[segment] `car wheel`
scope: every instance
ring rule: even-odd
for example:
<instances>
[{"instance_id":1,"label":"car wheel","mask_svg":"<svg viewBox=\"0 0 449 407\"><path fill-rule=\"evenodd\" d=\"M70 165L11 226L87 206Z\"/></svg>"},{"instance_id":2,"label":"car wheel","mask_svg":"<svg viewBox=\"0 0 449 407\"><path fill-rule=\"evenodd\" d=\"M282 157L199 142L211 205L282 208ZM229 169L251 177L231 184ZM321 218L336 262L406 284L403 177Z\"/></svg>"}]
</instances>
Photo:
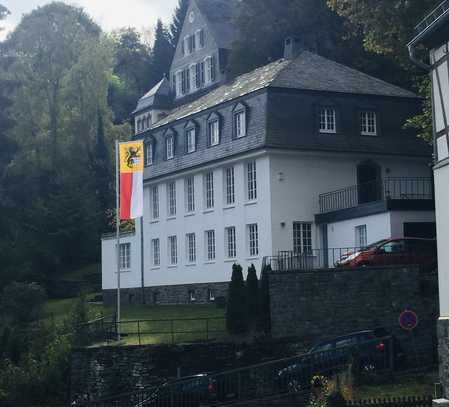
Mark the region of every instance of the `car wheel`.
<instances>
[{"instance_id":1,"label":"car wheel","mask_svg":"<svg viewBox=\"0 0 449 407\"><path fill-rule=\"evenodd\" d=\"M301 386L298 380L296 379L291 379L288 383L288 392L292 393L296 393L300 391L301 390Z\"/></svg>"}]
</instances>

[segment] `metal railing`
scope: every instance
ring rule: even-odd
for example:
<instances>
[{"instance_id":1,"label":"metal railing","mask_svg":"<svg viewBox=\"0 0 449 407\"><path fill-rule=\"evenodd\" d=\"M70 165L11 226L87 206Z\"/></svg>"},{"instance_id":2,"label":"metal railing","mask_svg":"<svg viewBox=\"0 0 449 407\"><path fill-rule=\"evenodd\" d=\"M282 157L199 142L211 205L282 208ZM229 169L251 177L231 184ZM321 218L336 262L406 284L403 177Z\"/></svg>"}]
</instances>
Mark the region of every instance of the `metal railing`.
<instances>
[{"instance_id":1,"label":"metal railing","mask_svg":"<svg viewBox=\"0 0 449 407\"><path fill-rule=\"evenodd\" d=\"M178 407L213 406L228 402L235 402L260 399L291 392L304 395L305 399L310 394L311 380L316 375L324 375L329 376L347 370L351 366L360 371L377 371L394 370L394 345L393 338L389 336L372 340L356 345L342 347L327 351L308 353L293 357L259 364L214 374L203 374L192 378L180 379L146 390L147 397L142 400L142 391L94 401L87 400L74 405L90 407L104 407L108 406L125 407Z\"/></svg>"},{"instance_id":2,"label":"metal railing","mask_svg":"<svg viewBox=\"0 0 449 407\"><path fill-rule=\"evenodd\" d=\"M417 250L408 250L393 252L383 252L368 260L364 263L361 257L354 261L354 257L362 251L366 251L366 247L348 247L344 248L314 249L302 253L291 251L280 251L276 256L267 256L263 258L262 269L268 266L275 272L310 271L322 269L345 269L345 267L382 266L408 265L413 266L419 265L423 268L428 267L434 267L436 262L436 253L432 254L431 249L425 252L421 252Z\"/></svg>"},{"instance_id":3,"label":"metal railing","mask_svg":"<svg viewBox=\"0 0 449 407\"><path fill-rule=\"evenodd\" d=\"M449 0L445 0L428 14L415 28L415 31L417 35L422 33L427 30L430 26L449 11Z\"/></svg>"},{"instance_id":4,"label":"metal railing","mask_svg":"<svg viewBox=\"0 0 449 407\"><path fill-rule=\"evenodd\" d=\"M409 178L399 177L390 177L366 183L355 185L319 195L319 201L320 213L326 213L346 209L353 208L363 204L385 200L433 200L433 186L431 178L408 177Z\"/></svg>"},{"instance_id":5,"label":"metal railing","mask_svg":"<svg viewBox=\"0 0 449 407\"><path fill-rule=\"evenodd\" d=\"M117 327L120 326L121 337L127 342L138 345L154 343L169 343L173 344L179 342L217 339L226 333L226 323L224 317L209 318L159 319L125 320L118 322L111 318L107 320L104 317L79 326L77 332L77 337L84 339L82 345L86 345L95 343L115 341L117 337Z\"/></svg>"}]
</instances>

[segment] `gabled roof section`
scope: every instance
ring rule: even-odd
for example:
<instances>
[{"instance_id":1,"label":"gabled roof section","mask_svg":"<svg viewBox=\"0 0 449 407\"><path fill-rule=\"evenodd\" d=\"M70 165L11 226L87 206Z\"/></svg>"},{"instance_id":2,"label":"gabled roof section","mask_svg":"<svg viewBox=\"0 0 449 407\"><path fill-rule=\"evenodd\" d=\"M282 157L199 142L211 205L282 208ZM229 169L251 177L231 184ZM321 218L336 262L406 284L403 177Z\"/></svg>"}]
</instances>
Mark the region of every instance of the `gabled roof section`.
<instances>
[{"instance_id":1,"label":"gabled roof section","mask_svg":"<svg viewBox=\"0 0 449 407\"><path fill-rule=\"evenodd\" d=\"M419 98L414 93L391 84L307 51L303 51L299 57L293 60L281 59L236 78L231 82L221 86L190 103L185 104L173 110L163 119L157 122L153 129L187 117L218 105L238 98L259 90L270 87L314 91L393 97L412 98Z\"/></svg>"},{"instance_id":2,"label":"gabled roof section","mask_svg":"<svg viewBox=\"0 0 449 407\"><path fill-rule=\"evenodd\" d=\"M170 108L170 86L169 82L165 76L164 78L142 97L139 100L136 108L133 113L144 110L151 107L154 108Z\"/></svg>"},{"instance_id":3,"label":"gabled roof section","mask_svg":"<svg viewBox=\"0 0 449 407\"><path fill-rule=\"evenodd\" d=\"M298 58L294 59L275 79L271 85L273 87L289 88L307 90L370 95L413 98L419 97L416 94L346 66L330 60L308 51L303 51Z\"/></svg>"},{"instance_id":4,"label":"gabled roof section","mask_svg":"<svg viewBox=\"0 0 449 407\"><path fill-rule=\"evenodd\" d=\"M215 40L217 44L218 48L228 49L232 49L232 44L236 38L236 33L232 21L236 13L240 3L240 0L194 0L204 17L209 23L209 28L213 34Z\"/></svg>"}]
</instances>

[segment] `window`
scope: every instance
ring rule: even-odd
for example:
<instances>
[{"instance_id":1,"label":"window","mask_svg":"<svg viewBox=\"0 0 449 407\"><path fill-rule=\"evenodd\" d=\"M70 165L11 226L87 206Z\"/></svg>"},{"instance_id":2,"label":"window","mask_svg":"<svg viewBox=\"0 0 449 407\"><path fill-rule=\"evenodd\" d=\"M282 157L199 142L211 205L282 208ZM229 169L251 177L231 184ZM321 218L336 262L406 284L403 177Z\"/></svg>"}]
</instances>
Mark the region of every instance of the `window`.
<instances>
[{"instance_id":1,"label":"window","mask_svg":"<svg viewBox=\"0 0 449 407\"><path fill-rule=\"evenodd\" d=\"M190 78L191 90L193 91L197 89L198 88L197 79L197 65L195 64L192 65L191 64L189 68L190 72Z\"/></svg>"},{"instance_id":2,"label":"window","mask_svg":"<svg viewBox=\"0 0 449 407\"><path fill-rule=\"evenodd\" d=\"M196 43L195 36L193 35L191 35L187 37L188 39L188 48L189 54L193 53L195 51L196 47Z\"/></svg>"},{"instance_id":3,"label":"window","mask_svg":"<svg viewBox=\"0 0 449 407\"><path fill-rule=\"evenodd\" d=\"M187 262L190 263L195 263L196 261L196 238L194 233L190 233L186 235L186 252Z\"/></svg>"},{"instance_id":4,"label":"window","mask_svg":"<svg viewBox=\"0 0 449 407\"><path fill-rule=\"evenodd\" d=\"M196 71L197 69L196 76L196 88L198 89L200 88L204 85L205 81L205 67L204 60L196 65Z\"/></svg>"},{"instance_id":5,"label":"window","mask_svg":"<svg viewBox=\"0 0 449 407\"><path fill-rule=\"evenodd\" d=\"M215 247L215 231L213 230L208 230L210 231L206 231L206 246L207 260L210 261L214 261L216 256Z\"/></svg>"},{"instance_id":6,"label":"window","mask_svg":"<svg viewBox=\"0 0 449 407\"><path fill-rule=\"evenodd\" d=\"M249 162L247 165L247 197L248 201L252 201L257 199L257 186L256 167L256 163L254 160L253 162Z\"/></svg>"},{"instance_id":7,"label":"window","mask_svg":"<svg viewBox=\"0 0 449 407\"><path fill-rule=\"evenodd\" d=\"M213 146L218 145L220 141L219 134L220 129L219 126L219 121L220 120L217 119L210 121L208 123L208 138L209 146Z\"/></svg>"},{"instance_id":8,"label":"window","mask_svg":"<svg viewBox=\"0 0 449 407\"><path fill-rule=\"evenodd\" d=\"M226 204L229 205L233 205L235 202L235 193L234 172L234 167L227 167L225 171L225 186L226 190L225 192L226 200Z\"/></svg>"},{"instance_id":9,"label":"window","mask_svg":"<svg viewBox=\"0 0 449 407\"><path fill-rule=\"evenodd\" d=\"M195 205L194 180L194 176L186 178L185 183L185 196L186 211L187 213L191 213L195 211Z\"/></svg>"},{"instance_id":10,"label":"window","mask_svg":"<svg viewBox=\"0 0 449 407\"><path fill-rule=\"evenodd\" d=\"M204 48L205 44L205 39L204 30L202 29L198 30L197 30L195 34L196 36L196 44L198 48L199 49L200 49Z\"/></svg>"},{"instance_id":11,"label":"window","mask_svg":"<svg viewBox=\"0 0 449 407\"><path fill-rule=\"evenodd\" d=\"M205 174L204 182L205 196L205 205L206 209L210 209L214 207L214 185L213 172L209 172Z\"/></svg>"},{"instance_id":12,"label":"window","mask_svg":"<svg viewBox=\"0 0 449 407\"><path fill-rule=\"evenodd\" d=\"M206 83L210 83L214 82L216 78L215 57L211 56L210 56L205 59L206 71L205 81Z\"/></svg>"},{"instance_id":13,"label":"window","mask_svg":"<svg viewBox=\"0 0 449 407\"><path fill-rule=\"evenodd\" d=\"M185 38L184 36L183 47L184 51L184 55L189 55L191 53L189 43L189 38L187 35Z\"/></svg>"},{"instance_id":14,"label":"window","mask_svg":"<svg viewBox=\"0 0 449 407\"><path fill-rule=\"evenodd\" d=\"M364 111L360 113L361 127L361 134L363 135L367 135L376 136L377 134L376 113L373 111Z\"/></svg>"},{"instance_id":15,"label":"window","mask_svg":"<svg viewBox=\"0 0 449 407\"><path fill-rule=\"evenodd\" d=\"M195 128L190 128L186 130L186 145L187 153L191 153L195 151L196 149L196 132Z\"/></svg>"},{"instance_id":16,"label":"window","mask_svg":"<svg viewBox=\"0 0 449 407\"><path fill-rule=\"evenodd\" d=\"M248 242L249 256L254 257L254 256L258 256L259 252L258 239L258 225L256 224L249 224L248 226L247 224Z\"/></svg>"},{"instance_id":17,"label":"window","mask_svg":"<svg viewBox=\"0 0 449 407\"><path fill-rule=\"evenodd\" d=\"M151 243L152 263L154 267L156 267L160 266L160 243L159 239L153 239L152 238Z\"/></svg>"},{"instance_id":18,"label":"window","mask_svg":"<svg viewBox=\"0 0 449 407\"><path fill-rule=\"evenodd\" d=\"M169 160L174 158L174 137L172 136L170 136L166 138L166 159Z\"/></svg>"},{"instance_id":19,"label":"window","mask_svg":"<svg viewBox=\"0 0 449 407\"><path fill-rule=\"evenodd\" d=\"M355 246L363 248L367 246L367 226L365 225L360 225L355 227Z\"/></svg>"},{"instance_id":20,"label":"window","mask_svg":"<svg viewBox=\"0 0 449 407\"><path fill-rule=\"evenodd\" d=\"M177 71L175 75L176 79L176 84L175 82L176 88L175 86L176 92L176 94L178 97L182 95L183 94L182 91L182 71Z\"/></svg>"},{"instance_id":21,"label":"window","mask_svg":"<svg viewBox=\"0 0 449 407\"><path fill-rule=\"evenodd\" d=\"M177 252L177 237L175 236L169 236L168 239L168 245L169 265L176 265L178 261Z\"/></svg>"},{"instance_id":22,"label":"window","mask_svg":"<svg viewBox=\"0 0 449 407\"><path fill-rule=\"evenodd\" d=\"M131 269L131 260L130 256L131 256L130 250L131 248L131 244L129 243L121 243L120 246L119 254L120 258L120 270L123 271L127 271Z\"/></svg>"},{"instance_id":23,"label":"window","mask_svg":"<svg viewBox=\"0 0 449 407\"><path fill-rule=\"evenodd\" d=\"M236 138L240 138L246 136L246 114L244 110L243 110L236 112L234 115L234 133Z\"/></svg>"},{"instance_id":24,"label":"window","mask_svg":"<svg viewBox=\"0 0 449 407\"><path fill-rule=\"evenodd\" d=\"M227 227L225 230L225 237L226 247L225 245L226 253L226 257L229 259L233 259L237 257L236 248L236 234L235 227Z\"/></svg>"},{"instance_id":25,"label":"window","mask_svg":"<svg viewBox=\"0 0 449 407\"><path fill-rule=\"evenodd\" d=\"M336 133L336 113L335 109L329 107L325 107L320 109L319 119L320 119L319 127L320 133Z\"/></svg>"},{"instance_id":26,"label":"window","mask_svg":"<svg viewBox=\"0 0 449 407\"><path fill-rule=\"evenodd\" d=\"M145 165L148 166L152 165L153 163L153 143L151 142L149 142L145 144Z\"/></svg>"},{"instance_id":27,"label":"window","mask_svg":"<svg viewBox=\"0 0 449 407\"><path fill-rule=\"evenodd\" d=\"M153 186L151 189L151 217L154 221L155 220L159 218L159 193L158 186Z\"/></svg>"},{"instance_id":28,"label":"window","mask_svg":"<svg viewBox=\"0 0 449 407\"><path fill-rule=\"evenodd\" d=\"M190 92L190 75L189 68L186 68L182 70L181 75L181 91L182 95L184 95Z\"/></svg>"},{"instance_id":29,"label":"window","mask_svg":"<svg viewBox=\"0 0 449 407\"><path fill-rule=\"evenodd\" d=\"M175 216L176 214L176 186L175 182L169 182L167 186L167 191L168 211L168 216Z\"/></svg>"},{"instance_id":30,"label":"window","mask_svg":"<svg viewBox=\"0 0 449 407\"><path fill-rule=\"evenodd\" d=\"M296 253L310 253L312 250L312 223L308 222L293 222L293 251Z\"/></svg>"}]
</instances>

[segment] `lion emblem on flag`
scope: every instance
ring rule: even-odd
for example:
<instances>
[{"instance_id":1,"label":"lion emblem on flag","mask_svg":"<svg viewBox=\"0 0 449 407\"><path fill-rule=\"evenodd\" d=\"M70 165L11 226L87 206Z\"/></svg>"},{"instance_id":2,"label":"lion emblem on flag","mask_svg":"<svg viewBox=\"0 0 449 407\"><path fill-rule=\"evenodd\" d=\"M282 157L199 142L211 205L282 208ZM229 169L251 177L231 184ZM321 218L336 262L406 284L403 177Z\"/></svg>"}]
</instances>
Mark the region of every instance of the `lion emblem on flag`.
<instances>
[{"instance_id":1,"label":"lion emblem on flag","mask_svg":"<svg viewBox=\"0 0 449 407\"><path fill-rule=\"evenodd\" d=\"M140 152L141 148L140 147L134 148L136 147L129 147L126 152L126 156L125 158L127 167L131 169L140 162L141 156Z\"/></svg>"}]
</instances>

